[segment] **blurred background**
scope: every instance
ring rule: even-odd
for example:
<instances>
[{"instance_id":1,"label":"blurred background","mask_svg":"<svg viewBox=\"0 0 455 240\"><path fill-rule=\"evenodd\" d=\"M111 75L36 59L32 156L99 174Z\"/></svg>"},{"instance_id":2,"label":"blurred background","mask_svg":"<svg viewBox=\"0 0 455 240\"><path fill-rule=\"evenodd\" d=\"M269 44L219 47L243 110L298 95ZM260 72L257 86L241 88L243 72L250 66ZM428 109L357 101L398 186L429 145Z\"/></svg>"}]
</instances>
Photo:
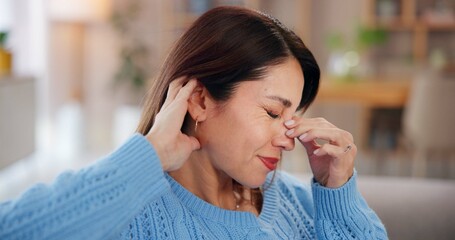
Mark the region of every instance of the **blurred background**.
<instances>
[{"instance_id":1,"label":"blurred background","mask_svg":"<svg viewBox=\"0 0 455 240\"><path fill-rule=\"evenodd\" d=\"M16 197L35 182L50 182L63 170L80 168L111 152L134 132L140 115L142 99L173 43L197 17L209 9L221 5L238 5L260 10L273 15L299 35L314 54L322 70L321 88L314 104L305 115L309 117L323 117L353 134L359 149L356 167L360 177L359 186L370 204L378 213L388 229L391 239L453 239L455 235L453 226L455 189L455 66L455 0L223 0L0 0L0 201ZM304 179L309 177L310 171L303 148L298 147L293 152L287 153L281 167Z\"/></svg>"}]
</instances>

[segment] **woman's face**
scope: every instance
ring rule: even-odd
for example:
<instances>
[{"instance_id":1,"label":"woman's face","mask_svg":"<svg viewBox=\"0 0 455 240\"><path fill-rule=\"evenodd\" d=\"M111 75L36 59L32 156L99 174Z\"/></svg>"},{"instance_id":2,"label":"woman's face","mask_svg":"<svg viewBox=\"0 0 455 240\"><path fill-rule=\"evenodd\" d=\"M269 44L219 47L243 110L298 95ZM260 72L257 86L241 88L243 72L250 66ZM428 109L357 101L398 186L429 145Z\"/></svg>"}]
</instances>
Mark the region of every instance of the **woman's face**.
<instances>
[{"instance_id":1,"label":"woman's face","mask_svg":"<svg viewBox=\"0 0 455 240\"><path fill-rule=\"evenodd\" d=\"M283 122L292 118L300 102L302 91L304 85L303 72L297 60L290 57L288 60L279 65L269 67L266 75L262 80L252 81L247 81L240 83L234 94L217 113L208 118L204 123L204 132L203 147L207 152L210 160L216 169L226 174L240 183L253 188L261 186L265 181L266 175L275 169L281 158L283 150L292 150L294 146L294 139L289 138L285 135L286 129Z\"/></svg>"}]
</instances>

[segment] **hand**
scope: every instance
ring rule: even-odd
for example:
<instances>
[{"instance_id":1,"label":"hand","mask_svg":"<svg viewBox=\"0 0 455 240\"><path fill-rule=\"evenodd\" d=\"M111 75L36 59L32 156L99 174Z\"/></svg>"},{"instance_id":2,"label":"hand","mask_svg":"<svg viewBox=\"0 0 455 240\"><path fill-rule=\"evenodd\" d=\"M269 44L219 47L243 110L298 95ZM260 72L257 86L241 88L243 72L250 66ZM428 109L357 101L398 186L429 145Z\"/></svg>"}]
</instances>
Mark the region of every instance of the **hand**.
<instances>
[{"instance_id":1,"label":"hand","mask_svg":"<svg viewBox=\"0 0 455 240\"><path fill-rule=\"evenodd\" d=\"M188 158L193 151L200 148L200 144L198 140L181 132L181 128L188 108L188 101L198 82L194 79L191 80L184 86L187 77L182 77L175 80L170 84L165 102L156 117L153 125L146 137L154 147L161 162L164 171L171 171L179 169Z\"/></svg>"},{"instance_id":2,"label":"hand","mask_svg":"<svg viewBox=\"0 0 455 240\"><path fill-rule=\"evenodd\" d=\"M345 184L353 174L354 164L354 160L356 155L357 149L353 142L353 136L348 132L338 128L323 118L306 118L294 116L292 120L287 121L285 125L288 129L287 136L292 138L297 137L306 149L309 158L311 169L316 180L322 185L331 188L338 188ZM327 142L321 145L316 142L316 138Z\"/></svg>"}]
</instances>

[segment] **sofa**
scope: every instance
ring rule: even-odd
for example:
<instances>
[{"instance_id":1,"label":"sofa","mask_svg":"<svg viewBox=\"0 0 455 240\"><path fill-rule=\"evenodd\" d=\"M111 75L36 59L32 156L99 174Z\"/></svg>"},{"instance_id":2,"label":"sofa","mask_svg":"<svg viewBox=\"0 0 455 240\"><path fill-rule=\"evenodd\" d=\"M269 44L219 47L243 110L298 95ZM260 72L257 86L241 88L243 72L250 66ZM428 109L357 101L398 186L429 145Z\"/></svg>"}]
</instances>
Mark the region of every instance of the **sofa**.
<instances>
[{"instance_id":1,"label":"sofa","mask_svg":"<svg viewBox=\"0 0 455 240\"><path fill-rule=\"evenodd\" d=\"M422 178L369 176L358 175L358 188L372 209L374 209L383 222L387 230L389 238L393 240L451 240L455 239L455 180L442 180ZM305 182L309 182L311 178L309 174L295 175Z\"/></svg>"}]
</instances>

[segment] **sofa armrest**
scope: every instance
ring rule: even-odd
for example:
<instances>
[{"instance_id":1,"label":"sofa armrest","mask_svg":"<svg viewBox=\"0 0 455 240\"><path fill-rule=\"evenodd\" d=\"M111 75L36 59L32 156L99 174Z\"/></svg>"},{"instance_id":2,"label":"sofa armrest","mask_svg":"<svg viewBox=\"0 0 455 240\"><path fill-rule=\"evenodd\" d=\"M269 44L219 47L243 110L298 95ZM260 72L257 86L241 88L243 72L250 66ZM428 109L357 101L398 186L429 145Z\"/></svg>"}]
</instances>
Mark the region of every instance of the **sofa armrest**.
<instances>
[{"instance_id":1,"label":"sofa armrest","mask_svg":"<svg viewBox=\"0 0 455 240\"><path fill-rule=\"evenodd\" d=\"M402 240L409 239L416 240L423 239L452 239L455 234L455 228L453 224L455 217L455 180L422 179L399 177L373 176L365 176L359 175L358 180L358 186L360 191L370 206L377 214L381 219L386 227L390 239L398 239ZM311 175L295 175L304 182L309 182Z\"/></svg>"}]
</instances>

